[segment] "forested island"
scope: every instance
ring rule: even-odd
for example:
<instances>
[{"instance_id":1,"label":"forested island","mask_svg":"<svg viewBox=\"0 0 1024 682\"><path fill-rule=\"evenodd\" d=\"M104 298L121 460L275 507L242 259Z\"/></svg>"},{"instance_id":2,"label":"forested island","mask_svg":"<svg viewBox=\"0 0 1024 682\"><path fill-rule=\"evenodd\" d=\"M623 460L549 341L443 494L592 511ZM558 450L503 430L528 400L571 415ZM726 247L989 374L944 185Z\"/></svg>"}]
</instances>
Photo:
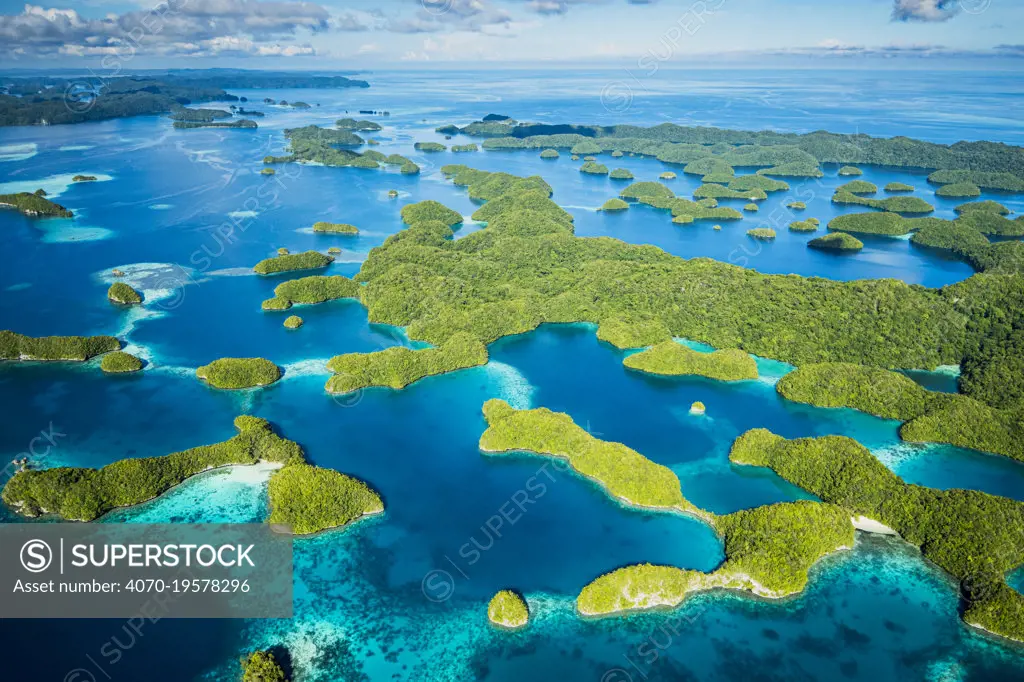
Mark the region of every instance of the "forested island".
<instances>
[{"instance_id":1,"label":"forested island","mask_svg":"<svg viewBox=\"0 0 1024 682\"><path fill-rule=\"evenodd\" d=\"M281 376L281 370L273 363L263 358L222 358L200 367L196 371L196 376L215 388L226 389L243 389L267 386L279 380Z\"/></svg>"},{"instance_id":2,"label":"forested island","mask_svg":"<svg viewBox=\"0 0 1024 682\"><path fill-rule=\"evenodd\" d=\"M977 276L935 291L892 280L835 281L801 277L768 275L705 259L684 260L650 246L631 245L609 239L574 237L571 217L548 197L550 190L540 178L524 178L454 166L442 170L472 196L488 201L472 217L487 222L489 227L454 242L431 218L451 214L445 222L462 218L434 201L422 210L423 226L413 212L419 205L405 206L403 217L410 227L371 252L355 279L366 284L359 293L371 321L406 327L411 338L441 346L456 334L467 333L484 343L534 329L542 323L644 319L664 329L667 334L793 363L840 361L890 368L931 368L945 364L962 365L964 393L989 404L1024 399L1024 380L1007 381L1004 377L1024 377L1024 338L1013 331L1024 325L1024 279L1017 275ZM662 204L687 200L665 199L662 187L640 190L640 203ZM799 336L785 332L796 327L804 331ZM463 292L455 300L448 292ZM963 215L988 212L966 210Z\"/></svg>"},{"instance_id":3,"label":"forested island","mask_svg":"<svg viewBox=\"0 0 1024 682\"><path fill-rule=\"evenodd\" d=\"M12 208L30 217L53 217L68 218L73 217L73 212L61 205L46 198L44 190L39 189L36 193L26 192L0 195L0 207Z\"/></svg>"},{"instance_id":4,"label":"forested island","mask_svg":"<svg viewBox=\"0 0 1024 682\"><path fill-rule=\"evenodd\" d=\"M639 353L625 357L623 362L624 366L651 374L670 376L690 375L725 381L735 381L747 379L756 379L758 375L756 362L751 356L737 349L727 349L705 354L691 349L678 342L670 340L651 347Z\"/></svg>"},{"instance_id":5,"label":"forested island","mask_svg":"<svg viewBox=\"0 0 1024 682\"><path fill-rule=\"evenodd\" d=\"M346 525L364 516L383 512L384 507L379 495L363 482L353 477L307 464L300 445L278 435L265 419L242 415L233 420L238 434L226 441L162 456L118 460L99 469L68 467L19 471L6 484L2 492L2 500L24 516L54 515L64 520L91 521L116 508L137 505L157 497L192 476L217 467L272 462L282 467L269 478L270 523L290 527L292 533L304 535Z\"/></svg>"},{"instance_id":6,"label":"forested island","mask_svg":"<svg viewBox=\"0 0 1024 682\"><path fill-rule=\"evenodd\" d=\"M282 73L227 69L223 70L182 71L101 79L91 76L83 78L48 76L20 78L0 77L0 82L7 94L0 94L0 126L65 124L142 115L161 114L176 111L190 104L218 101L238 102L240 98L227 92L230 88L326 88L369 87L368 82L339 76L316 76L298 73Z\"/></svg>"},{"instance_id":7,"label":"forested island","mask_svg":"<svg viewBox=\"0 0 1024 682\"><path fill-rule=\"evenodd\" d=\"M1021 147L989 142L962 142L946 145L900 137L878 138L863 134L838 134L821 131L806 134L742 131L705 127L690 127L667 123L649 127L627 125L605 126L519 123L510 119L499 121L480 121L464 127L448 126L447 132L488 138L483 142L483 149L569 149L574 154L593 154L616 151L654 157L666 163L689 164L701 159L714 158L731 167L761 167L759 174L780 177L821 177L820 164L863 164L935 170L928 178L929 182L940 185L969 182L982 188L1024 193L1024 151Z\"/></svg>"},{"instance_id":8,"label":"forested island","mask_svg":"<svg viewBox=\"0 0 1024 682\"><path fill-rule=\"evenodd\" d=\"M117 338L110 336L64 336L30 337L3 329L0 333L0 360L76 361L86 361L95 356L121 349L121 343Z\"/></svg>"},{"instance_id":9,"label":"forested island","mask_svg":"<svg viewBox=\"0 0 1024 682\"><path fill-rule=\"evenodd\" d=\"M1024 503L969 490L942 491L906 484L856 441L839 435L788 441L763 429L750 430L735 441L729 459L736 464L771 467L780 476L818 496L822 501L783 502L720 516L696 507L683 498L676 475L623 445L598 440L574 424L569 416L542 409L518 411L498 399L483 405L488 428L479 440L483 453L523 451L566 459L575 470L627 505L688 513L709 524L724 540L726 559L711 573L645 564L624 567L601 577L583 588L577 600L577 610L587 617L678 605L692 592L720 588L746 591L763 597L778 598L801 592L807 582L809 568L824 555L854 546L854 521L872 520L879 529L891 528L907 541L920 547L925 556L961 581L966 623L1024 642L1024 597L1006 584L1005 575L1024 561Z\"/></svg>"},{"instance_id":10,"label":"forested island","mask_svg":"<svg viewBox=\"0 0 1024 682\"><path fill-rule=\"evenodd\" d=\"M584 588L577 600L577 609L582 615L591 616L678 605L689 592L718 588L737 589L773 599L800 592L806 586L808 569L825 554L853 546L854 529L848 512L832 505L815 502L780 503L720 516L696 507L682 496L679 480L673 472L620 443L598 440L575 424L569 416L541 408L520 411L499 400L489 400L483 407L488 426L480 441L480 450L491 457L496 453L521 451L565 459L575 471L593 482L627 506L692 515L712 527L724 541L726 561L712 574L675 568L644 565L629 566L607 574Z\"/></svg>"},{"instance_id":11,"label":"forested island","mask_svg":"<svg viewBox=\"0 0 1024 682\"><path fill-rule=\"evenodd\" d=\"M187 121L177 120L172 123L175 129L215 128L243 129L253 129L258 128L258 124L254 121L246 119L238 119L231 121Z\"/></svg>"},{"instance_id":12,"label":"forested island","mask_svg":"<svg viewBox=\"0 0 1024 682\"><path fill-rule=\"evenodd\" d=\"M942 443L994 453L1024 461L1024 407L1012 401L1000 400L990 405L965 395L934 392L924 389L903 374L878 368L846 363L813 363L803 365L781 379L776 387L779 394L789 400L825 407L846 407L856 409L884 418L903 421L899 436L908 441Z\"/></svg>"},{"instance_id":13,"label":"forested island","mask_svg":"<svg viewBox=\"0 0 1024 682\"><path fill-rule=\"evenodd\" d=\"M260 275L269 275L292 271L324 268L328 266L334 261L333 257L314 251L308 251L296 254L285 254L265 259L257 263L252 269Z\"/></svg>"},{"instance_id":14,"label":"forested island","mask_svg":"<svg viewBox=\"0 0 1024 682\"><path fill-rule=\"evenodd\" d=\"M903 539L921 548L923 555L960 581L960 593L966 605L962 618L969 624L1018 641L1024 641L1024 596L1006 584L1005 575L1024 562L1024 503L972 490L938 490L907 484L883 465L869 450L850 438L835 436L787 440L764 429L752 429L736 440L729 455L733 463L767 467L826 502L837 504L852 513L881 523L895 530Z\"/></svg>"},{"instance_id":15,"label":"forested island","mask_svg":"<svg viewBox=\"0 0 1024 682\"><path fill-rule=\"evenodd\" d=\"M287 129L283 132L289 141L288 156L268 156L262 161L267 164L299 162L321 164L326 166L376 169L382 166L399 166L402 174L418 174L420 170L419 166L406 157L398 154L387 155L371 149L360 152L350 148L364 144L364 140L349 129L331 129L310 125L302 128Z\"/></svg>"}]
</instances>

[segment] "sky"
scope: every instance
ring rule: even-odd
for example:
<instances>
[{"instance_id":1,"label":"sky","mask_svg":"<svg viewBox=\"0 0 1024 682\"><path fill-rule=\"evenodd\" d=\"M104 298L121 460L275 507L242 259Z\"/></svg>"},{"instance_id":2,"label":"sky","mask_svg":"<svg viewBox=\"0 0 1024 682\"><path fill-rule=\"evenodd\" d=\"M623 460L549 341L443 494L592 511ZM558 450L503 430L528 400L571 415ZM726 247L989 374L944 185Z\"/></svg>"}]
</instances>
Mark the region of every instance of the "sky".
<instances>
[{"instance_id":1,"label":"sky","mask_svg":"<svg viewBox=\"0 0 1024 682\"><path fill-rule=\"evenodd\" d=\"M34 0L39 3L0 0L0 64L5 68L89 68L91 61L116 59L129 68L205 68L210 66L310 70L404 67L444 68L515 65L632 63L642 68L654 63L687 65L778 64L837 67L871 60L906 66L939 64L964 68L1020 68L1024 63L1024 0L159 0Z\"/></svg>"}]
</instances>

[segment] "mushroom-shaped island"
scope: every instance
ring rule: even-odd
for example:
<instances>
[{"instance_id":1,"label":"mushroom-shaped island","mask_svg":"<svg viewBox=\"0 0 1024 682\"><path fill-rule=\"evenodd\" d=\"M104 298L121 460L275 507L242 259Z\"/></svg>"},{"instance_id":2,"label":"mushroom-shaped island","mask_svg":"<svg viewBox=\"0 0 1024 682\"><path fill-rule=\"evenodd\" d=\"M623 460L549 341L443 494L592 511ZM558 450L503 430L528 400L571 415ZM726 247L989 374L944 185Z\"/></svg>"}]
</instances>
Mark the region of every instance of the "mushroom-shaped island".
<instances>
[{"instance_id":1,"label":"mushroom-shaped island","mask_svg":"<svg viewBox=\"0 0 1024 682\"><path fill-rule=\"evenodd\" d=\"M496 626L509 629L516 629L525 626L529 619L529 611L525 600L517 593L511 590L502 590L493 597L488 606L488 618L491 623Z\"/></svg>"},{"instance_id":2,"label":"mushroom-shaped island","mask_svg":"<svg viewBox=\"0 0 1024 682\"><path fill-rule=\"evenodd\" d=\"M137 291L129 285L123 282L115 282L109 288L107 294L110 301L123 305L133 305L142 303L142 298L138 291Z\"/></svg>"}]
</instances>

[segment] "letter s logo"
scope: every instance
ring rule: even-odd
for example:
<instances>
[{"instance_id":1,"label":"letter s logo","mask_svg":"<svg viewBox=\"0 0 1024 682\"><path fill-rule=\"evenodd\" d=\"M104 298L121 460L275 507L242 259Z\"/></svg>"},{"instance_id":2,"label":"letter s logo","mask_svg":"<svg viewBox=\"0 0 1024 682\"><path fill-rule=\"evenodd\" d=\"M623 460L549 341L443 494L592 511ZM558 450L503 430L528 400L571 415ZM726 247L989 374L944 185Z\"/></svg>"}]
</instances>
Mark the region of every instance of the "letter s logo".
<instances>
[{"instance_id":1,"label":"letter s logo","mask_svg":"<svg viewBox=\"0 0 1024 682\"><path fill-rule=\"evenodd\" d=\"M34 573L39 573L44 571L52 564L52 550L46 542L38 539L34 539L26 542L23 546L20 553L20 559L23 566L27 571Z\"/></svg>"}]
</instances>

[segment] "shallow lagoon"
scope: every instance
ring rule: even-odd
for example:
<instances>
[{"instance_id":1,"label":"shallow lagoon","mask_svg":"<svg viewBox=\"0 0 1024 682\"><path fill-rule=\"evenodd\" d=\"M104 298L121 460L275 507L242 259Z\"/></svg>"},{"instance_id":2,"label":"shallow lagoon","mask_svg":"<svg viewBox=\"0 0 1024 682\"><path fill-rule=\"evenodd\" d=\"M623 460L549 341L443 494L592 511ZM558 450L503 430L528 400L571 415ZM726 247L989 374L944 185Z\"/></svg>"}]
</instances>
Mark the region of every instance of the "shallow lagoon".
<instances>
[{"instance_id":1,"label":"shallow lagoon","mask_svg":"<svg viewBox=\"0 0 1024 682\"><path fill-rule=\"evenodd\" d=\"M644 376L621 366L623 353L598 341L588 325L551 326L492 344L490 365L420 382L404 391L373 390L335 399L323 393L326 357L407 343L400 331L368 324L363 307L346 301L294 309L307 323L295 333L281 327L284 316L259 310L279 279L246 274L253 264L283 246L295 251L339 245L344 253L326 273L352 275L367 251L401 228L397 213L403 204L433 197L468 216L475 205L436 171L446 162L544 177L555 187L555 199L576 216L577 232L654 244L685 257L746 258L748 268L847 279L888 276L935 287L970 276L970 269L897 240L877 239L855 257L836 257L805 249L807 238L781 229L775 244L752 243L744 235L786 202L785 193L771 194L759 213L714 232L710 222L682 228L646 206L609 217L592 211L625 183L580 175L568 157L545 163L533 152L414 153L416 140L437 139L432 128L498 111L529 120L658 124L667 113L679 121L745 128L757 124L852 130L851 114L871 112L872 133L917 135L941 141L978 136L1020 143L1023 116L964 125L932 107L879 118L873 87L825 97L827 78L801 74L767 89L763 79L718 84L690 77L686 96L669 83L653 83L622 112L603 109L596 96L608 75L451 75L444 89L419 74L385 74L366 92L260 91L247 106L268 111L256 131L175 130L157 116L49 129L0 129L0 145L37 145L3 158L0 182L29 182L88 170L113 180L69 186L59 200L77 213L72 226L109 230L102 241L53 241L40 223L3 211L0 224L16 257L0 273L0 326L31 334L118 333L151 363L139 376L107 377L89 365L0 365L0 401L5 407L0 452L10 459L47 428L61 434L40 464L98 466L120 458L156 455L229 438L232 417L244 412L266 417L303 446L313 462L364 478L382 493L386 516L297 543L296 620L256 622L158 622L132 643L116 622L22 622L0 626L8 642L31 654L33 676L60 678L116 635L125 657L104 671L116 679L230 679L241 651L285 640L305 680L332 680L357 669L371 679L524 679L632 679L1009 680L1024 677L1021 651L978 636L958 622L955 586L899 542L861 536L856 550L831 558L815 569L806 595L776 605L730 595L701 595L676 612L584 623L573 614L572 599L585 582L617 566L642 560L710 570L721 560L721 545L708 528L690 519L623 509L589 483L538 457L486 457L475 446L484 426L479 407L491 397L564 411L600 438L621 441L677 472L687 498L718 513L807 495L767 471L730 466L727 447L744 430L762 425L788 437L841 433L859 439L909 482L1024 497L1024 464L944 446L908 446L898 440L897 424L847 410L825 410L789 403L775 395L773 382L787 367L761 360L762 380L735 384ZM419 179L388 172L289 166L270 179L257 175L263 155L281 150L283 128L333 120L361 108L389 108L379 151L407 154L424 168ZM109 515L107 521L244 521L264 518L266 469L225 469L202 475L153 502ZM226 354L265 356L286 368L283 382L261 391L219 392L193 379L194 366ZM525 591L538 620L521 634L494 633L485 623L486 600L505 586ZM116 310L105 300L109 269L148 262L143 311ZM484 525L531 480L546 487L498 537ZM905 179L948 218L955 203L936 199L921 175L864 167L865 178L879 185ZM829 168L801 216L831 217L830 190L841 182ZM359 238L313 235L307 229L321 219L355 223ZM984 94L969 106L992 112L995 85L964 74L965 90ZM667 167L654 160L602 158L650 180ZM319 109L299 111L257 104L265 96L322 103ZM483 102L474 94L489 81L516 98ZM681 175L667 184L688 195L698 179ZM687 412L694 399L709 406L702 418ZM895 82L892 87L927 88L926 81ZM1019 212L1020 198L998 197ZM799 107L773 105L796 97Z\"/></svg>"}]
</instances>

